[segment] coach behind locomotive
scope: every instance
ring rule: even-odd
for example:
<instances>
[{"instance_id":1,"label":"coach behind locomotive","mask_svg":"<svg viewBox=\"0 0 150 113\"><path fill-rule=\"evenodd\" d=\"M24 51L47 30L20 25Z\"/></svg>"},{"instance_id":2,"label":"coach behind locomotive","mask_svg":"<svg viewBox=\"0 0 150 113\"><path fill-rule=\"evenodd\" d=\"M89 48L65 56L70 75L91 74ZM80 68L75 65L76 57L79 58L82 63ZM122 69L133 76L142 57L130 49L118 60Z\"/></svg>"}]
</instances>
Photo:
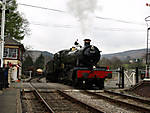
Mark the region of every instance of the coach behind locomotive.
<instances>
[{"instance_id":1,"label":"coach behind locomotive","mask_svg":"<svg viewBox=\"0 0 150 113\"><path fill-rule=\"evenodd\" d=\"M100 59L100 52L98 48L92 45L90 45L91 40L89 39L85 39L84 42L84 47L77 48L78 46L79 45L78 42L74 42L77 47L72 47L72 48L68 50L64 50L60 51L54 55L54 60L48 63L50 65L47 65L47 70L51 70L47 76L48 79L51 79L59 81L61 80L65 81L67 80L71 81L74 85L75 86L82 86L84 82L84 85L91 86L94 84L98 86L99 88L103 88L104 86L104 79L113 72L110 71L106 68L98 68L96 67L97 63ZM51 67L53 69L48 69ZM52 65L54 66L51 66Z\"/></svg>"}]
</instances>

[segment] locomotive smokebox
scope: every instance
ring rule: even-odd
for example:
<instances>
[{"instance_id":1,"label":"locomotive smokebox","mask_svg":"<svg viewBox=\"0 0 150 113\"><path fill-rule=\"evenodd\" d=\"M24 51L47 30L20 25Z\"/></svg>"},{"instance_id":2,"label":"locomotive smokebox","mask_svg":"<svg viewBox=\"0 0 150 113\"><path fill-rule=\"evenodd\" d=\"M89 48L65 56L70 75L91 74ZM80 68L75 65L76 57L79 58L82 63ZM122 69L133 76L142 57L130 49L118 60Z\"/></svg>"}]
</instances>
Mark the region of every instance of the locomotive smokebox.
<instances>
[{"instance_id":1,"label":"locomotive smokebox","mask_svg":"<svg viewBox=\"0 0 150 113\"><path fill-rule=\"evenodd\" d=\"M84 39L84 45L85 47L90 45L91 40L89 39Z\"/></svg>"}]
</instances>

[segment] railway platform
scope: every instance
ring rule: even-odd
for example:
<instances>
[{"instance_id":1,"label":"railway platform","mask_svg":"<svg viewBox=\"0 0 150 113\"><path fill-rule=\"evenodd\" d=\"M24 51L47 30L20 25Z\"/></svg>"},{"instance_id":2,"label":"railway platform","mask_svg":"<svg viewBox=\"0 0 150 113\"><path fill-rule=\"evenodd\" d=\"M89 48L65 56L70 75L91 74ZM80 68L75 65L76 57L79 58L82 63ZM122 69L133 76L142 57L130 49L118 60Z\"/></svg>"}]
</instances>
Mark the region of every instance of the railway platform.
<instances>
[{"instance_id":1,"label":"railway platform","mask_svg":"<svg viewBox=\"0 0 150 113\"><path fill-rule=\"evenodd\" d=\"M2 89L4 90L0 91L0 113L21 113L21 109L20 98L20 91L18 89L12 88L8 88L6 89Z\"/></svg>"},{"instance_id":2,"label":"railway platform","mask_svg":"<svg viewBox=\"0 0 150 113\"><path fill-rule=\"evenodd\" d=\"M130 89L128 90L134 93L143 97L145 97L150 98L150 92L149 94L150 90L150 79L144 79L144 80L140 82Z\"/></svg>"}]
</instances>

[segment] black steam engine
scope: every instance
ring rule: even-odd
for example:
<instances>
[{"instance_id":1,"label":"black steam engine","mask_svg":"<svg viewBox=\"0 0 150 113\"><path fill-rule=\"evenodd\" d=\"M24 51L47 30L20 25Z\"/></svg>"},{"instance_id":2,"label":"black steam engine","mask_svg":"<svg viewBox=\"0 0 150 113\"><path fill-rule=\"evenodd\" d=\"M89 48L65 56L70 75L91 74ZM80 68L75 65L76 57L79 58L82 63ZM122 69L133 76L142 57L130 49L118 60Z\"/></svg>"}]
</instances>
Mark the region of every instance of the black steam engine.
<instances>
[{"instance_id":1,"label":"black steam engine","mask_svg":"<svg viewBox=\"0 0 150 113\"><path fill-rule=\"evenodd\" d=\"M55 54L54 55L54 59L49 62L48 62L46 70L47 76L47 81L51 81L58 82L56 81L70 82L75 86L81 86L83 85L88 87L93 85L94 84L100 88L104 88L104 82L105 78L110 77L111 77L112 72L107 68L105 67L97 67L97 63L100 59L101 54L98 48L92 45L90 45L91 40L89 39L85 39L84 42L84 48L83 46L82 48L76 40L75 45L77 47L73 47L68 50L64 50L60 51Z\"/></svg>"}]
</instances>

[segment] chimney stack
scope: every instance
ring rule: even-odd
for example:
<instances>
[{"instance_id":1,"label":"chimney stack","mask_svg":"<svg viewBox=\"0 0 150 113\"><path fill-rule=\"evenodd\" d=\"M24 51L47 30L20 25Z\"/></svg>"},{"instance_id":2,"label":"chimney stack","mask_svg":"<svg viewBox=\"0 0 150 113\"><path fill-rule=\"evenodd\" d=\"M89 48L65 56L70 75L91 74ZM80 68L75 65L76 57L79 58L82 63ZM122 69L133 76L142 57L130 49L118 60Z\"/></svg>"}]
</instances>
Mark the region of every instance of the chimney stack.
<instances>
[{"instance_id":1,"label":"chimney stack","mask_svg":"<svg viewBox=\"0 0 150 113\"><path fill-rule=\"evenodd\" d=\"M89 39L84 39L84 45L85 47L90 45L91 40Z\"/></svg>"}]
</instances>

